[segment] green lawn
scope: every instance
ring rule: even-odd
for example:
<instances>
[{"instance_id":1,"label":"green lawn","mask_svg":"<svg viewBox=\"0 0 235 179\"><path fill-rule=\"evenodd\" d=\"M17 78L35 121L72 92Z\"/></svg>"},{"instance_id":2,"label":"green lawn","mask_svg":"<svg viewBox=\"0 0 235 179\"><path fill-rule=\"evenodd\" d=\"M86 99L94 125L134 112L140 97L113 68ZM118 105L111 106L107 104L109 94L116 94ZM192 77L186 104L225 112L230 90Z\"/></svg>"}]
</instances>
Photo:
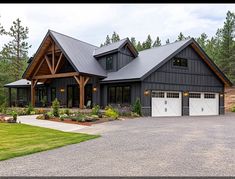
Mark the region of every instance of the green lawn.
<instances>
[{"instance_id":1,"label":"green lawn","mask_svg":"<svg viewBox=\"0 0 235 179\"><path fill-rule=\"evenodd\" d=\"M5 160L10 158L29 154L37 152L51 149L67 145L81 142L99 137L99 135L92 135L77 133L72 133L59 131L40 127L36 127L28 125L22 124L14 124L0 123L0 160Z\"/></svg>"}]
</instances>

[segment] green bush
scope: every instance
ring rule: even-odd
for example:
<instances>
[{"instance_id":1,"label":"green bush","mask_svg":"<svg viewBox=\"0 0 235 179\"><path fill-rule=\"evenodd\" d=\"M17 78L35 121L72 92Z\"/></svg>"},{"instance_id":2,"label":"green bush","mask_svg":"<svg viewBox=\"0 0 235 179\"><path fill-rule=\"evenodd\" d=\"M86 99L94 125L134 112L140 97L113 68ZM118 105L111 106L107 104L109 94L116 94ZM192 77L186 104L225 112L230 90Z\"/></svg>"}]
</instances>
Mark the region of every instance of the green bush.
<instances>
[{"instance_id":1,"label":"green bush","mask_svg":"<svg viewBox=\"0 0 235 179\"><path fill-rule=\"evenodd\" d=\"M107 106L105 109L105 115L108 117L110 117L114 119L118 119L119 115L118 111L116 110L111 106Z\"/></svg>"},{"instance_id":2,"label":"green bush","mask_svg":"<svg viewBox=\"0 0 235 179\"><path fill-rule=\"evenodd\" d=\"M70 110L69 109L65 109L65 113L68 117L70 114Z\"/></svg>"},{"instance_id":3,"label":"green bush","mask_svg":"<svg viewBox=\"0 0 235 179\"><path fill-rule=\"evenodd\" d=\"M35 115L37 113L34 111L32 111L31 110L30 115Z\"/></svg>"},{"instance_id":4,"label":"green bush","mask_svg":"<svg viewBox=\"0 0 235 179\"><path fill-rule=\"evenodd\" d=\"M31 103L29 103L29 105L27 107L26 114L29 115L30 115L31 112L35 110L34 109Z\"/></svg>"},{"instance_id":5,"label":"green bush","mask_svg":"<svg viewBox=\"0 0 235 179\"><path fill-rule=\"evenodd\" d=\"M95 105L92 109L92 115L98 115L100 108L100 106L99 105Z\"/></svg>"},{"instance_id":6,"label":"green bush","mask_svg":"<svg viewBox=\"0 0 235 179\"><path fill-rule=\"evenodd\" d=\"M59 117L61 121L64 121L65 118L68 118L68 115L66 114L62 114L64 115L60 115L60 117Z\"/></svg>"},{"instance_id":7,"label":"green bush","mask_svg":"<svg viewBox=\"0 0 235 179\"><path fill-rule=\"evenodd\" d=\"M140 100L141 99L137 98L133 106L132 112L139 114L138 115L142 116L141 105Z\"/></svg>"},{"instance_id":8,"label":"green bush","mask_svg":"<svg viewBox=\"0 0 235 179\"><path fill-rule=\"evenodd\" d=\"M85 122L85 120L86 116L82 114L78 116L73 116L69 118L73 121L84 122Z\"/></svg>"},{"instance_id":9,"label":"green bush","mask_svg":"<svg viewBox=\"0 0 235 179\"><path fill-rule=\"evenodd\" d=\"M17 120L17 115L18 115L16 111L12 111L11 115L13 116L13 120L17 121L15 120Z\"/></svg>"},{"instance_id":10,"label":"green bush","mask_svg":"<svg viewBox=\"0 0 235 179\"><path fill-rule=\"evenodd\" d=\"M4 113L5 114L7 110L7 104L5 102L1 104L0 109L0 113Z\"/></svg>"},{"instance_id":11,"label":"green bush","mask_svg":"<svg viewBox=\"0 0 235 179\"><path fill-rule=\"evenodd\" d=\"M52 103L53 114L55 117L59 117L59 108L60 104L58 100L57 101L57 97Z\"/></svg>"},{"instance_id":12,"label":"green bush","mask_svg":"<svg viewBox=\"0 0 235 179\"><path fill-rule=\"evenodd\" d=\"M134 112L131 112L131 116L134 117L139 117L140 115Z\"/></svg>"},{"instance_id":13,"label":"green bush","mask_svg":"<svg viewBox=\"0 0 235 179\"><path fill-rule=\"evenodd\" d=\"M46 114L48 117L48 119L54 117L53 112L49 112L51 111L47 112Z\"/></svg>"},{"instance_id":14,"label":"green bush","mask_svg":"<svg viewBox=\"0 0 235 179\"><path fill-rule=\"evenodd\" d=\"M231 111L231 112L235 112L235 105L233 105Z\"/></svg>"}]
</instances>

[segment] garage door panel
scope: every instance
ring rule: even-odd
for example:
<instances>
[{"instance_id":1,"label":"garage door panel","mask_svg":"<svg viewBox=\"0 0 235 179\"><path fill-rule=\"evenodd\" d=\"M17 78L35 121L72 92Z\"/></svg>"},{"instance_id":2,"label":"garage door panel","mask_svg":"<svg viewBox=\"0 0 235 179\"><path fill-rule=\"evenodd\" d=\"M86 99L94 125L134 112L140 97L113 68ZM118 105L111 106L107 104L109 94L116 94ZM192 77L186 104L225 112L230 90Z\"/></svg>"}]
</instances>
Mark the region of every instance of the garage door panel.
<instances>
[{"instance_id":1,"label":"garage door panel","mask_svg":"<svg viewBox=\"0 0 235 179\"><path fill-rule=\"evenodd\" d=\"M181 93L179 92L168 92L156 91L152 91L152 116L181 116L181 111L182 107L181 102Z\"/></svg>"},{"instance_id":2,"label":"garage door panel","mask_svg":"<svg viewBox=\"0 0 235 179\"><path fill-rule=\"evenodd\" d=\"M189 114L192 116L209 115L218 115L219 113L219 109L218 111L219 106L219 102L218 95L217 93L190 93L189 98Z\"/></svg>"}]
</instances>

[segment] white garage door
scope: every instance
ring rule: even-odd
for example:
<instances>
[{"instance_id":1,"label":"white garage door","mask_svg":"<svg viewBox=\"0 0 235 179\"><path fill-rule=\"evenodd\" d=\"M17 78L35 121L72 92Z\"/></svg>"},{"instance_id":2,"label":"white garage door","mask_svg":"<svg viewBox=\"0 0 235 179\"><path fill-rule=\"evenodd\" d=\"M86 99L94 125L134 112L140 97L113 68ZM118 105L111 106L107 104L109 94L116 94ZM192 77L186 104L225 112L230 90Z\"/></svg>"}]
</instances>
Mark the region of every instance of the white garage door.
<instances>
[{"instance_id":1,"label":"white garage door","mask_svg":"<svg viewBox=\"0 0 235 179\"><path fill-rule=\"evenodd\" d=\"M152 115L153 117L160 116L181 116L182 111L181 97L181 93L179 92L174 92L156 91L152 91Z\"/></svg>"},{"instance_id":2,"label":"white garage door","mask_svg":"<svg viewBox=\"0 0 235 179\"><path fill-rule=\"evenodd\" d=\"M189 93L189 115L192 116L210 115L218 115L219 113L219 102L218 93Z\"/></svg>"}]
</instances>

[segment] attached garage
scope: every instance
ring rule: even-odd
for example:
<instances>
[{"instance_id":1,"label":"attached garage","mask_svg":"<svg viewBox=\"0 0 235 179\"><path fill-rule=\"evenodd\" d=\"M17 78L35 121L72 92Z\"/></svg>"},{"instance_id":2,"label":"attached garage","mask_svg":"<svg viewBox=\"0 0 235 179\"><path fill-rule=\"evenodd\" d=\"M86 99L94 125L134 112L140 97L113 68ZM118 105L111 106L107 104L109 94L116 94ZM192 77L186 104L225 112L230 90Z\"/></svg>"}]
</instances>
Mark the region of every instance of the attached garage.
<instances>
[{"instance_id":1,"label":"attached garage","mask_svg":"<svg viewBox=\"0 0 235 179\"><path fill-rule=\"evenodd\" d=\"M219 94L217 93L199 93L191 92L193 93L189 93L189 115L192 116L213 115L219 115Z\"/></svg>"},{"instance_id":2,"label":"attached garage","mask_svg":"<svg viewBox=\"0 0 235 179\"><path fill-rule=\"evenodd\" d=\"M152 91L152 115L153 117L162 116L181 116L182 114L182 99L181 92L174 92L166 91L168 92L160 91Z\"/></svg>"}]
</instances>

